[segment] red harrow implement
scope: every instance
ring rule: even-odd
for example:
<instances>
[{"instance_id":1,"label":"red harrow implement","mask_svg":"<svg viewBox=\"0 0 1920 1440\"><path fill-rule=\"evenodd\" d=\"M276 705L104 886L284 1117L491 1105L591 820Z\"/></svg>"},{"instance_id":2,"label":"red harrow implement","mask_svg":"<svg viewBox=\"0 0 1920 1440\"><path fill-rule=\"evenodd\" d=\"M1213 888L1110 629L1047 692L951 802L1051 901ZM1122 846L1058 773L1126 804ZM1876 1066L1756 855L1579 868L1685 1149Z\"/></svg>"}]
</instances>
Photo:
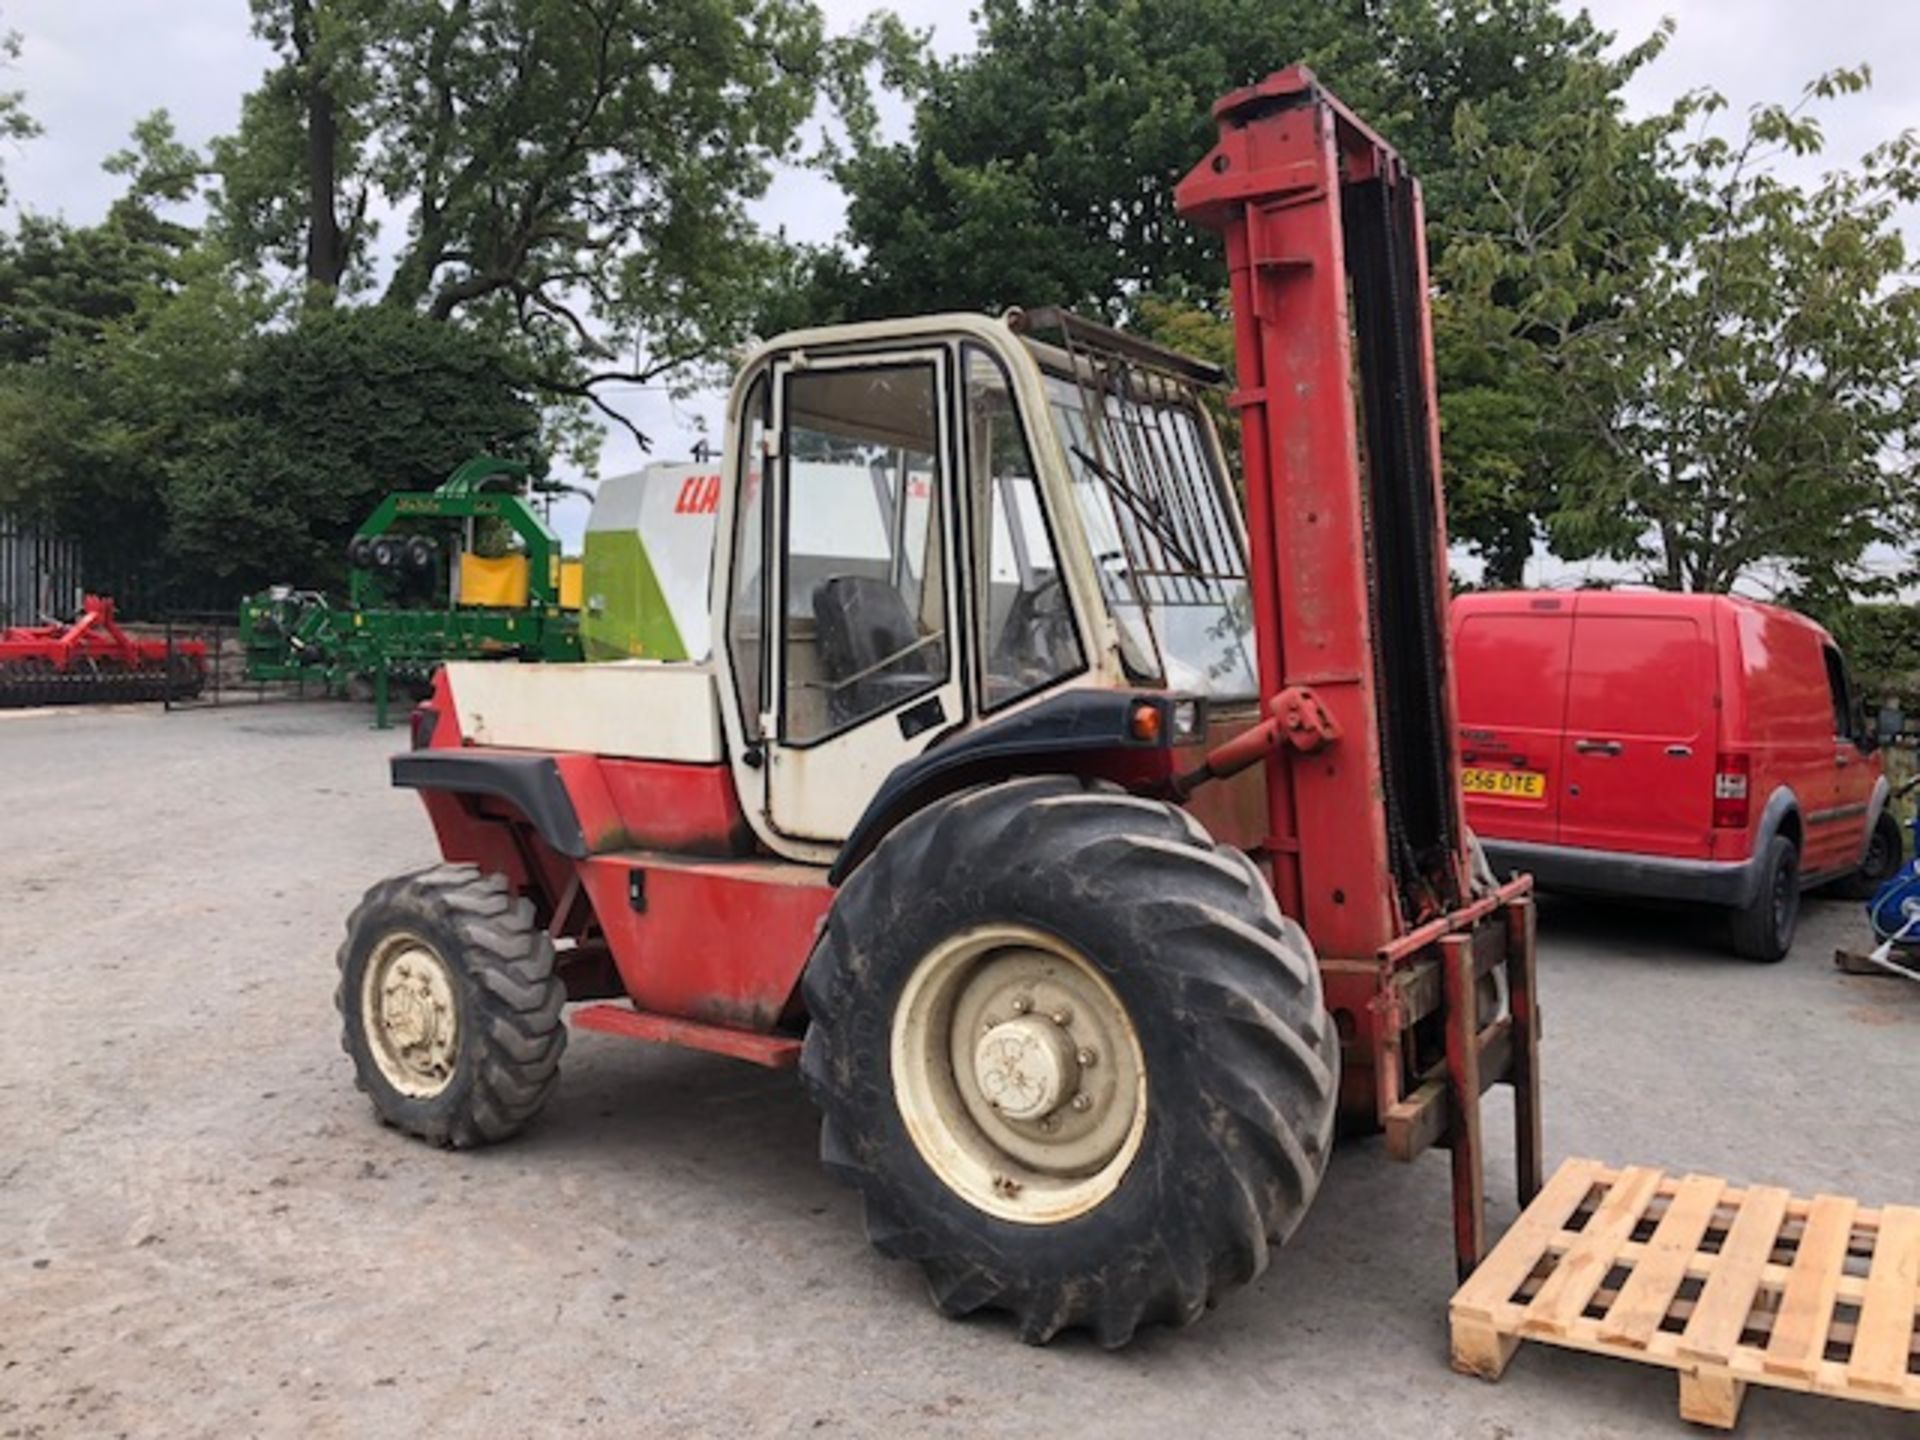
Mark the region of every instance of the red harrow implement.
<instances>
[{"instance_id":1,"label":"red harrow implement","mask_svg":"<svg viewBox=\"0 0 1920 1440\"><path fill-rule=\"evenodd\" d=\"M57 704L146 701L188 698L198 694L205 680L207 660L204 642L143 640L132 637L116 622L112 598L86 595L81 614L69 623L0 628L0 707Z\"/></svg>"}]
</instances>

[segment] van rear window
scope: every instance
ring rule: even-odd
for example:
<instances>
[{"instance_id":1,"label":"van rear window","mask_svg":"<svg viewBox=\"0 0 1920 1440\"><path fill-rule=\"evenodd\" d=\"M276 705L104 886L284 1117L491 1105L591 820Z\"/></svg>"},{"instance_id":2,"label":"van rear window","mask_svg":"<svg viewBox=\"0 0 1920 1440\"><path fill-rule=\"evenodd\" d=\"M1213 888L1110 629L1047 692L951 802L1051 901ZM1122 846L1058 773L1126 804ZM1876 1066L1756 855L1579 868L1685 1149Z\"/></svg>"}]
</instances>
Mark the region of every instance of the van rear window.
<instances>
[{"instance_id":1,"label":"van rear window","mask_svg":"<svg viewBox=\"0 0 1920 1440\"><path fill-rule=\"evenodd\" d=\"M1619 736L1644 735L1670 736L1696 734L1711 709L1713 687L1699 625L1692 616L1583 615L1577 620L1568 703L1569 723L1585 730Z\"/></svg>"},{"instance_id":2,"label":"van rear window","mask_svg":"<svg viewBox=\"0 0 1920 1440\"><path fill-rule=\"evenodd\" d=\"M1567 614L1496 614L1472 614L1462 622L1455 639L1459 724L1475 727L1518 727L1557 731L1562 723L1565 694L1565 672L1572 620Z\"/></svg>"}]
</instances>

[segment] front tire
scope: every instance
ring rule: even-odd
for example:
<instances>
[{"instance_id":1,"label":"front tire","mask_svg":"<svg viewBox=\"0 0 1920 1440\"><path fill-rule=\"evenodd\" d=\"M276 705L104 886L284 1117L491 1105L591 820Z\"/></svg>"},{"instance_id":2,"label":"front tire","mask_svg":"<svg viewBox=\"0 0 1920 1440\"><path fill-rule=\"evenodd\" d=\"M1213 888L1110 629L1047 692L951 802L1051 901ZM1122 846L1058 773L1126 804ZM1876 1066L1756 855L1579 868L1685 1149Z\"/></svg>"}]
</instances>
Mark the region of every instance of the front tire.
<instances>
[{"instance_id":1,"label":"front tire","mask_svg":"<svg viewBox=\"0 0 1920 1440\"><path fill-rule=\"evenodd\" d=\"M1762 963L1774 963L1784 959L1790 949L1800 908L1800 894L1797 847L1787 837L1775 836L1769 841L1759 886L1749 905L1732 913L1730 929L1733 948L1737 956Z\"/></svg>"},{"instance_id":2,"label":"front tire","mask_svg":"<svg viewBox=\"0 0 1920 1440\"><path fill-rule=\"evenodd\" d=\"M919 1262L938 1306L952 1316L989 1308L1012 1313L1029 1343L1081 1326L1110 1348L1126 1343L1143 1322L1189 1323L1227 1291L1256 1277L1311 1204L1329 1157L1339 1054L1311 949L1298 925L1281 915L1259 870L1176 808L1065 778L1014 780L939 802L897 828L842 887L804 981L810 1019L801 1072L823 1115L821 1150L826 1167L864 1194L869 1236L882 1253Z\"/></svg>"},{"instance_id":3,"label":"front tire","mask_svg":"<svg viewBox=\"0 0 1920 1440\"><path fill-rule=\"evenodd\" d=\"M351 917L337 958L340 976L335 1000L343 1021L342 1045L355 1065L356 1079L383 1122L440 1146L464 1148L502 1140L520 1131L541 1109L554 1084L566 1040L564 983L557 977L552 939L536 924L531 901L513 896L505 878L470 865L444 865L382 881L370 889Z\"/></svg>"}]
</instances>

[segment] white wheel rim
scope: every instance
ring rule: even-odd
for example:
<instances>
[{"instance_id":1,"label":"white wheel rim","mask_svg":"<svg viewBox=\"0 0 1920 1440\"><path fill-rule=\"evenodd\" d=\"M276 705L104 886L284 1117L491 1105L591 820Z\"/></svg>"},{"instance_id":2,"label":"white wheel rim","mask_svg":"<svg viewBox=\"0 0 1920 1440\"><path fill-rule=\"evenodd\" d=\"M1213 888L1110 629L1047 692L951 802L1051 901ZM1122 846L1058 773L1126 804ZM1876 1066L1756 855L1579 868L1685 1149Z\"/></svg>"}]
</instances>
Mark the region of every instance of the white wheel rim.
<instances>
[{"instance_id":1,"label":"white wheel rim","mask_svg":"<svg viewBox=\"0 0 1920 1440\"><path fill-rule=\"evenodd\" d=\"M409 1098L424 1099L439 1095L451 1081L457 1059L459 1036L458 1013L452 973L437 952L418 936L401 931L385 938L376 948L365 969L361 991L362 1026L373 1058L387 1084Z\"/></svg>"},{"instance_id":2,"label":"white wheel rim","mask_svg":"<svg viewBox=\"0 0 1920 1440\"><path fill-rule=\"evenodd\" d=\"M894 1008L890 1050L895 1104L920 1155L950 1190L981 1211L1022 1224L1057 1224L1089 1212L1115 1191L1139 1150L1147 1119L1146 1067L1135 1027L1118 995L1092 964L1063 942L1027 926L999 925L973 928L949 938L922 958Z\"/></svg>"}]
</instances>

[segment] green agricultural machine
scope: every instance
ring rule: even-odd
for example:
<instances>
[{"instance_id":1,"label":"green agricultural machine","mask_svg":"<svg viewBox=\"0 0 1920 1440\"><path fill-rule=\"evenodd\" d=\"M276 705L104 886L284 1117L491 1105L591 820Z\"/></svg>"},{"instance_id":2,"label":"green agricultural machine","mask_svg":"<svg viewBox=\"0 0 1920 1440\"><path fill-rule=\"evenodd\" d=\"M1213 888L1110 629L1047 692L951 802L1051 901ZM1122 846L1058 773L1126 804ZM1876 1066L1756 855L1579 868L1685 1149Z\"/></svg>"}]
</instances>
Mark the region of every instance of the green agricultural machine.
<instances>
[{"instance_id":1,"label":"green agricultural machine","mask_svg":"<svg viewBox=\"0 0 1920 1440\"><path fill-rule=\"evenodd\" d=\"M318 592L279 585L243 600L239 622L249 681L293 682L374 700L384 725L389 688L424 689L438 665L454 658L576 662L582 658L578 620L579 563L564 559L560 539L529 503L530 473L525 463L483 455L462 464L433 492L399 492L386 497L348 542L349 588L344 608Z\"/></svg>"}]
</instances>

